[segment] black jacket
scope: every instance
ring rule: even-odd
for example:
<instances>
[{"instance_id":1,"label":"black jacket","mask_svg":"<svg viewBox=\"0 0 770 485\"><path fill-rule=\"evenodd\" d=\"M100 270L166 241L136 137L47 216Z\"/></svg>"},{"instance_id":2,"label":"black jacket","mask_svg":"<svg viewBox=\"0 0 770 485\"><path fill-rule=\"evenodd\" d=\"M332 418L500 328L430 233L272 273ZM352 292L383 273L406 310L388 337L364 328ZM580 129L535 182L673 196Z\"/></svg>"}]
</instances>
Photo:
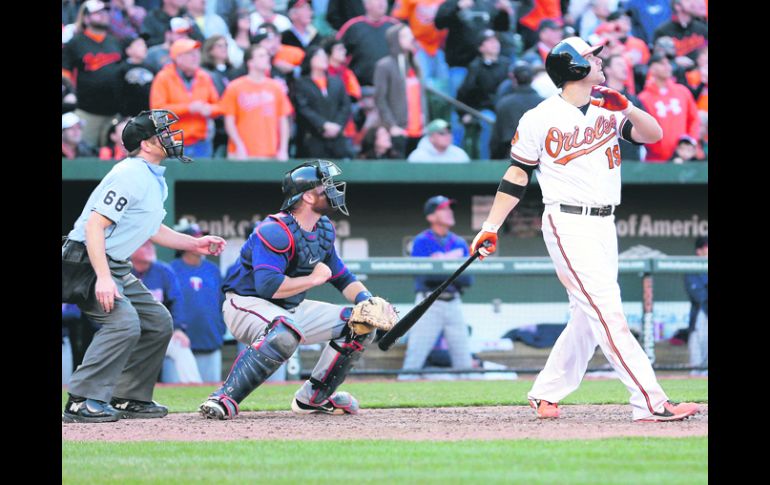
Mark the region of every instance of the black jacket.
<instances>
[{"instance_id":1,"label":"black jacket","mask_svg":"<svg viewBox=\"0 0 770 485\"><path fill-rule=\"evenodd\" d=\"M466 67L478 54L478 48L480 36L484 30L490 28L496 31L508 31L510 27L509 13L495 9L495 0L476 0L474 5L464 10L460 10L458 6L458 0L448 0L439 7L434 22L437 29L449 28L445 50L447 64L451 67Z\"/></svg>"},{"instance_id":2,"label":"black jacket","mask_svg":"<svg viewBox=\"0 0 770 485\"><path fill-rule=\"evenodd\" d=\"M510 62L509 59L501 57L496 61L488 63L484 61L481 57L477 57L468 66L468 73L459 89L457 93L457 99L475 109L479 110L488 109L493 110L496 93L499 85L506 80Z\"/></svg>"},{"instance_id":3,"label":"black jacket","mask_svg":"<svg viewBox=\"0 0 770 485\"><path fill-rule=\"evenodd\" d=\"M544 100L530 85L513 87L511 93L504 96L495 104L496 120L490 139L490 158L495 159L507 160L510 156L511 141L517 129L520 119L526 112L535 107Z\"/></svg>"},{"instance_id":4,"label":"black jacket","mask_svg":"<svg viewBox=\"0 0 770 485\"><path fill-rule=\"evenodd\" d=\"M684 28L678 21L672 20L664 23L657 28L654 33L653 44L659 38L665 36L672 37L675 41L677 56L687 56L696 61L698 50L708 45L708 25L698 19L694 19Z\"/></svg>"},{"instance_id":5,"label":"black jacket","mask_svg":"<svg viewBox=\"0 0 770 485\"><path fill-rule=\"evenodd\" d=\"M294 81L291 93L291 99L296 111L297 131L295 139L297 157L331 158L336 159L353 157L343 134L344 127L351 115L351 103L343 84L338 78L328 77L327 93L325 97L318 86L307 76L302 76ZM323 126L324 122L334 122L343 128L335 139L323 138Z\"/></svg>"},{"instance_id":6,"label":"black jacket","mask_svg":"<svg viewBox=\"0 0 770 485\"><path fill-rule=\"evenodd\" d=\"M149 38L146 43L148 48L158 44L162 44L165 40L165 32L169 30L171 17L161 8L149 11L146 15L141 28L142 33L149 33ZM186 15L186 11L184 8L179 11L179 17L186 17L192 25L192 31L189 37L202 43L205 39L197 24Z\"/></svg>"},{"instance_id":7,"label":"black jacket","mask_svg":"<svg viewBox=\"0 0 770 485\"><path fill-rule=\"evenodd\" d=\"M365 15L365 11L362 0L329 0L326 16L327 21L335 30L339 30L348 20L356 16Z\"/></svg>"}]
</instances>

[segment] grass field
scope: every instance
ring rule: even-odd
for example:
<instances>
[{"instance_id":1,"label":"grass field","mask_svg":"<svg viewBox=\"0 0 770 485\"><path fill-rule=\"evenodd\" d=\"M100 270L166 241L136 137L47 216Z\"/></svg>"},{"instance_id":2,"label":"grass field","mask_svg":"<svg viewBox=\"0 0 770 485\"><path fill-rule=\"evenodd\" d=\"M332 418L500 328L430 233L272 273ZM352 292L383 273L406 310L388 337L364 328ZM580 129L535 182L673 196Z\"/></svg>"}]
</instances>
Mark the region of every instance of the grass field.
<instances>
[{"instance_id":1,"label":"grass field","mask_svg":"<svg viewBox=\"0 0 770 485\"><path fill-rule=\"evenodd\" d=\"M82 442L62 441L62 483L272 483L480 483L641 485L646 484L704 484L708 482L708 437L682 438L618 438L594 440L500 440L428 441L348 440L313 442L295 440L206 442ZM359 397L364 408L502 405L524 405L531 381L424 381L420 382L347 382L341 387ZM629 398L626 389L618 380L585 381L563 404L625 404ZM194 412L213 387L158 387L153 398L169 407L172 412ZM264 385L242 404L242 410L287 410L298 383L283 385ZM662 379L660 384L672 399L708 403L708 380ZM67 393L62 392L62 406Z\"/></svg>"},{"instance_id":2,"label":"grass field","mask_svg":"<svg viewBox=\"0 0 770 485\"><path fill-rule=\"evenodd\" d=\"M527 391L533 386L531 380L502 381L448 381L362 382L344 383L339 389L350 392L358 398L363 408L428 407L482 406L487 405L527 405ZM584 381L578 389L564 400L562 404L623 404L628 402L628 391L618 379ZM288 410L294 393L300 387L300 382L290 384L266 384L251 394L241 405L241 411ZM157 387L154 396L155 400L169 407L170 412L196 412L198 406L216 387L197 386L193 387ZM661 385L672 400L708 403L708 381L703 379L660 379ZM67 399L67 392L62 390L62 409Z\"/></svg>"}]
</instances>

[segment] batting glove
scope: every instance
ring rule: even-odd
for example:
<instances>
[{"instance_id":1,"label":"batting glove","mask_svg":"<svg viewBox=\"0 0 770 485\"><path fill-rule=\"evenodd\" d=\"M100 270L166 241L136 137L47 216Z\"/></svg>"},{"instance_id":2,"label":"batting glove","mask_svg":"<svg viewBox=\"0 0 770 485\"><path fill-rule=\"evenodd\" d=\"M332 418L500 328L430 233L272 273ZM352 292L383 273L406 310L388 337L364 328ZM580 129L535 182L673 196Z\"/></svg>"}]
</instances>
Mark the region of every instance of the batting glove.
<instances>
[{"instance_id":1,"label":"batting glove","mask_svg":"<svg viewBox=\"0 0 770 485\"><path fill-rule=\"evenodd\" d=\"M590 103L596 106L605 108L610 111L620 111L626 114L629 109L629 101L624 95L617 91L603 86L593 86L593 88L602 94L603 98L592 98Z\"/></svg>"},{"instance_id":2,"label":"batting glove","mask_svg":"<svg viewBox=\"0 0 770 485\"><path fill-rule=\"evenodd\" d=\"M481 230L474 239L471 245L471 252L472 254L479 250L479 260L483 260L483 259L496 251L496 246L498 237L497 232L499 226L487 222L483 222ZM490 244L486 247L481 246L485 241L489 241Z\"/></svg>"}]
</instances>

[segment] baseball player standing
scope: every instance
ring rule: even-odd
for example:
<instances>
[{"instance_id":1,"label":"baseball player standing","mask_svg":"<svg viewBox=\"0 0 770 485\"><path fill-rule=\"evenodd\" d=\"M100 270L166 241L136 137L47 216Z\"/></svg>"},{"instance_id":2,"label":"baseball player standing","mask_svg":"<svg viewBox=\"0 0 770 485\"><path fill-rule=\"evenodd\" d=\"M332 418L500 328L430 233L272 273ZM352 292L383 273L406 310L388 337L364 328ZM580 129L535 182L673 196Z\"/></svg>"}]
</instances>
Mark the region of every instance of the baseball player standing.
<instances>
[{"instance_id":1,"label":"baseball player standing","mask_svg":"<svg viewBox=\"0 0 770 485\"><path fill-rule=\"evenodd\" d=\"M175 114L166 110L142 111L128 122L122 134L122 141L130 156L115 165L91 194L80 216L62 245L62 300L69 303L75 303L90 320L101 325L69 383L69 397L62 416L62 422L108 422L126 418L162 418L169 410L152 400L153 390L173 331L172 318L169 312L131 272L132 265L128 259L147 239L169 248L196 251L201 254L219 255L227 243L218 236L193 237L179 233L162 224L166 212L163 207L168 191L161 162L170 155L188 163L193 161L183 155L183 135L181 131L171 131L169 127L179 119ZM85 288L85 292L75 292L75 288Z\"/></svg>"},{"instance_id":2,"label":"baseball player standing","mask_svg":"<svg viewBox=\"0 0 770 485\"><path fill-rule=\"evenodd\" d=\"M334 248L335 230L328 216L338 210L346 215L345 183L333 179L342 172L333 162L318 160L299 166L286 173L282 185L284 200L279 213L268 216L251 234L242 247L236 269L228 274L223 284L225 299L222 310L225 323L234 337L249 347L239 354L226 380L198 409L205 418L232 419L239 413L239 404L293 355L299 344L326 344L310 377L295 394L291 407L296 414L357 414L359 402L348 392L335 392L376 334L353 334L348 324L353 308L306 299L306 291L329 282L349 301L357 303L369 301L372 296L364 285L347 269Z\"/></svg>"},{"instance_id":3,"label":"baseball player standing","mask_svg":"<svg viewBox=\"0 0 770 485\"><path fill-rule=\"evenodd\" d=\"M439 335L444 332L454 369L468 369L472 367L472 363L467 325L463 317L461 296L462 288L471 285L473 276L465 274L457 278L440 296L410 332L403 366L404 370L417 370L422 368ZM460 259L469 255L467 242L449 230L455 224L454 213L451 206L455 201L444 196L439 195L429 198L424 207L424 213L431 227L417 235L413 242L411 256L420 257ZM415 277L416 303L420 302L446 279L446 275L424 275Z\"/></svg>"},{"instance_id":4,"label":"baseball player standing","mask_svg":"<svg viewBox=\"0 0 770 485\"><path fill-rule=\"evenodd\" d=\"M647 356L629 330L622 306L618 281L618 254L614 212L621 200L621 162L618 141L619 137L634 144L653 143L662 138L662 131L655 118L633 106L621 93L598 85L604 81L600 59L596 55L603 46L591 46L578 37L570 37L555 45L546 58L546 71L560 91L524 114L511 143L511 165L503 176L487 219L471 245L471 251L479 249L482 258L496 250L498 228L523 197L533 170L537 169L545 207L541 231L559 279L568 291L570 318L527 397L539 418L559 417L558 402L577 389L598 344L630 393L634 421L679 421L698 412L696 403L671 403L659 384ZM604 98L591 98L592 89L598 90ZM485 240L493 244L487 249L480 246Z\"/></svg>"}]
</instances>

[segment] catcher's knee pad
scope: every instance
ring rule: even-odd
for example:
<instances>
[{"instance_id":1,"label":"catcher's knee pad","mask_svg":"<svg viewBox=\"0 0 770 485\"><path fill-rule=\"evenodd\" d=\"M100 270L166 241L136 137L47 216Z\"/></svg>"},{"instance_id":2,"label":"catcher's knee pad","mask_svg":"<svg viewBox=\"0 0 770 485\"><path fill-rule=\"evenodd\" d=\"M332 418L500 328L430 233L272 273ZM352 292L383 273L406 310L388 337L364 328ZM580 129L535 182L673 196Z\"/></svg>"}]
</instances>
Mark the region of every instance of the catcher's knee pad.
<instances>
[{"instance_id":1,"label":"catcher's knee pad","mask_svg":"<svg viewBox=\"0 0 770 485\"><path fill-rule=\"evenodd\" d=\"M272 321L263 334L249 347L239 355L222 387L211 396L215 397L226 396L239 403L268 378L293 354L299 344L301 337L289 320L284 317L278 317Z\"/></svg>"},{"instance_id":2,"label":"catcher's knee pad","mask_svg":"<svg viewBox=\"0 0 770 485\"><path fill-rule=\"evenodd\" d=\"M367 334L352 336L348 333L341 344L336 341L329 341L329 347L322 354L319 362L309 380L312 386L311 391L310 404L316 405L325 402L336 390L361 356L366 347L374 340L375 334L372 332Z\"/></svg>"}]
</instances>

